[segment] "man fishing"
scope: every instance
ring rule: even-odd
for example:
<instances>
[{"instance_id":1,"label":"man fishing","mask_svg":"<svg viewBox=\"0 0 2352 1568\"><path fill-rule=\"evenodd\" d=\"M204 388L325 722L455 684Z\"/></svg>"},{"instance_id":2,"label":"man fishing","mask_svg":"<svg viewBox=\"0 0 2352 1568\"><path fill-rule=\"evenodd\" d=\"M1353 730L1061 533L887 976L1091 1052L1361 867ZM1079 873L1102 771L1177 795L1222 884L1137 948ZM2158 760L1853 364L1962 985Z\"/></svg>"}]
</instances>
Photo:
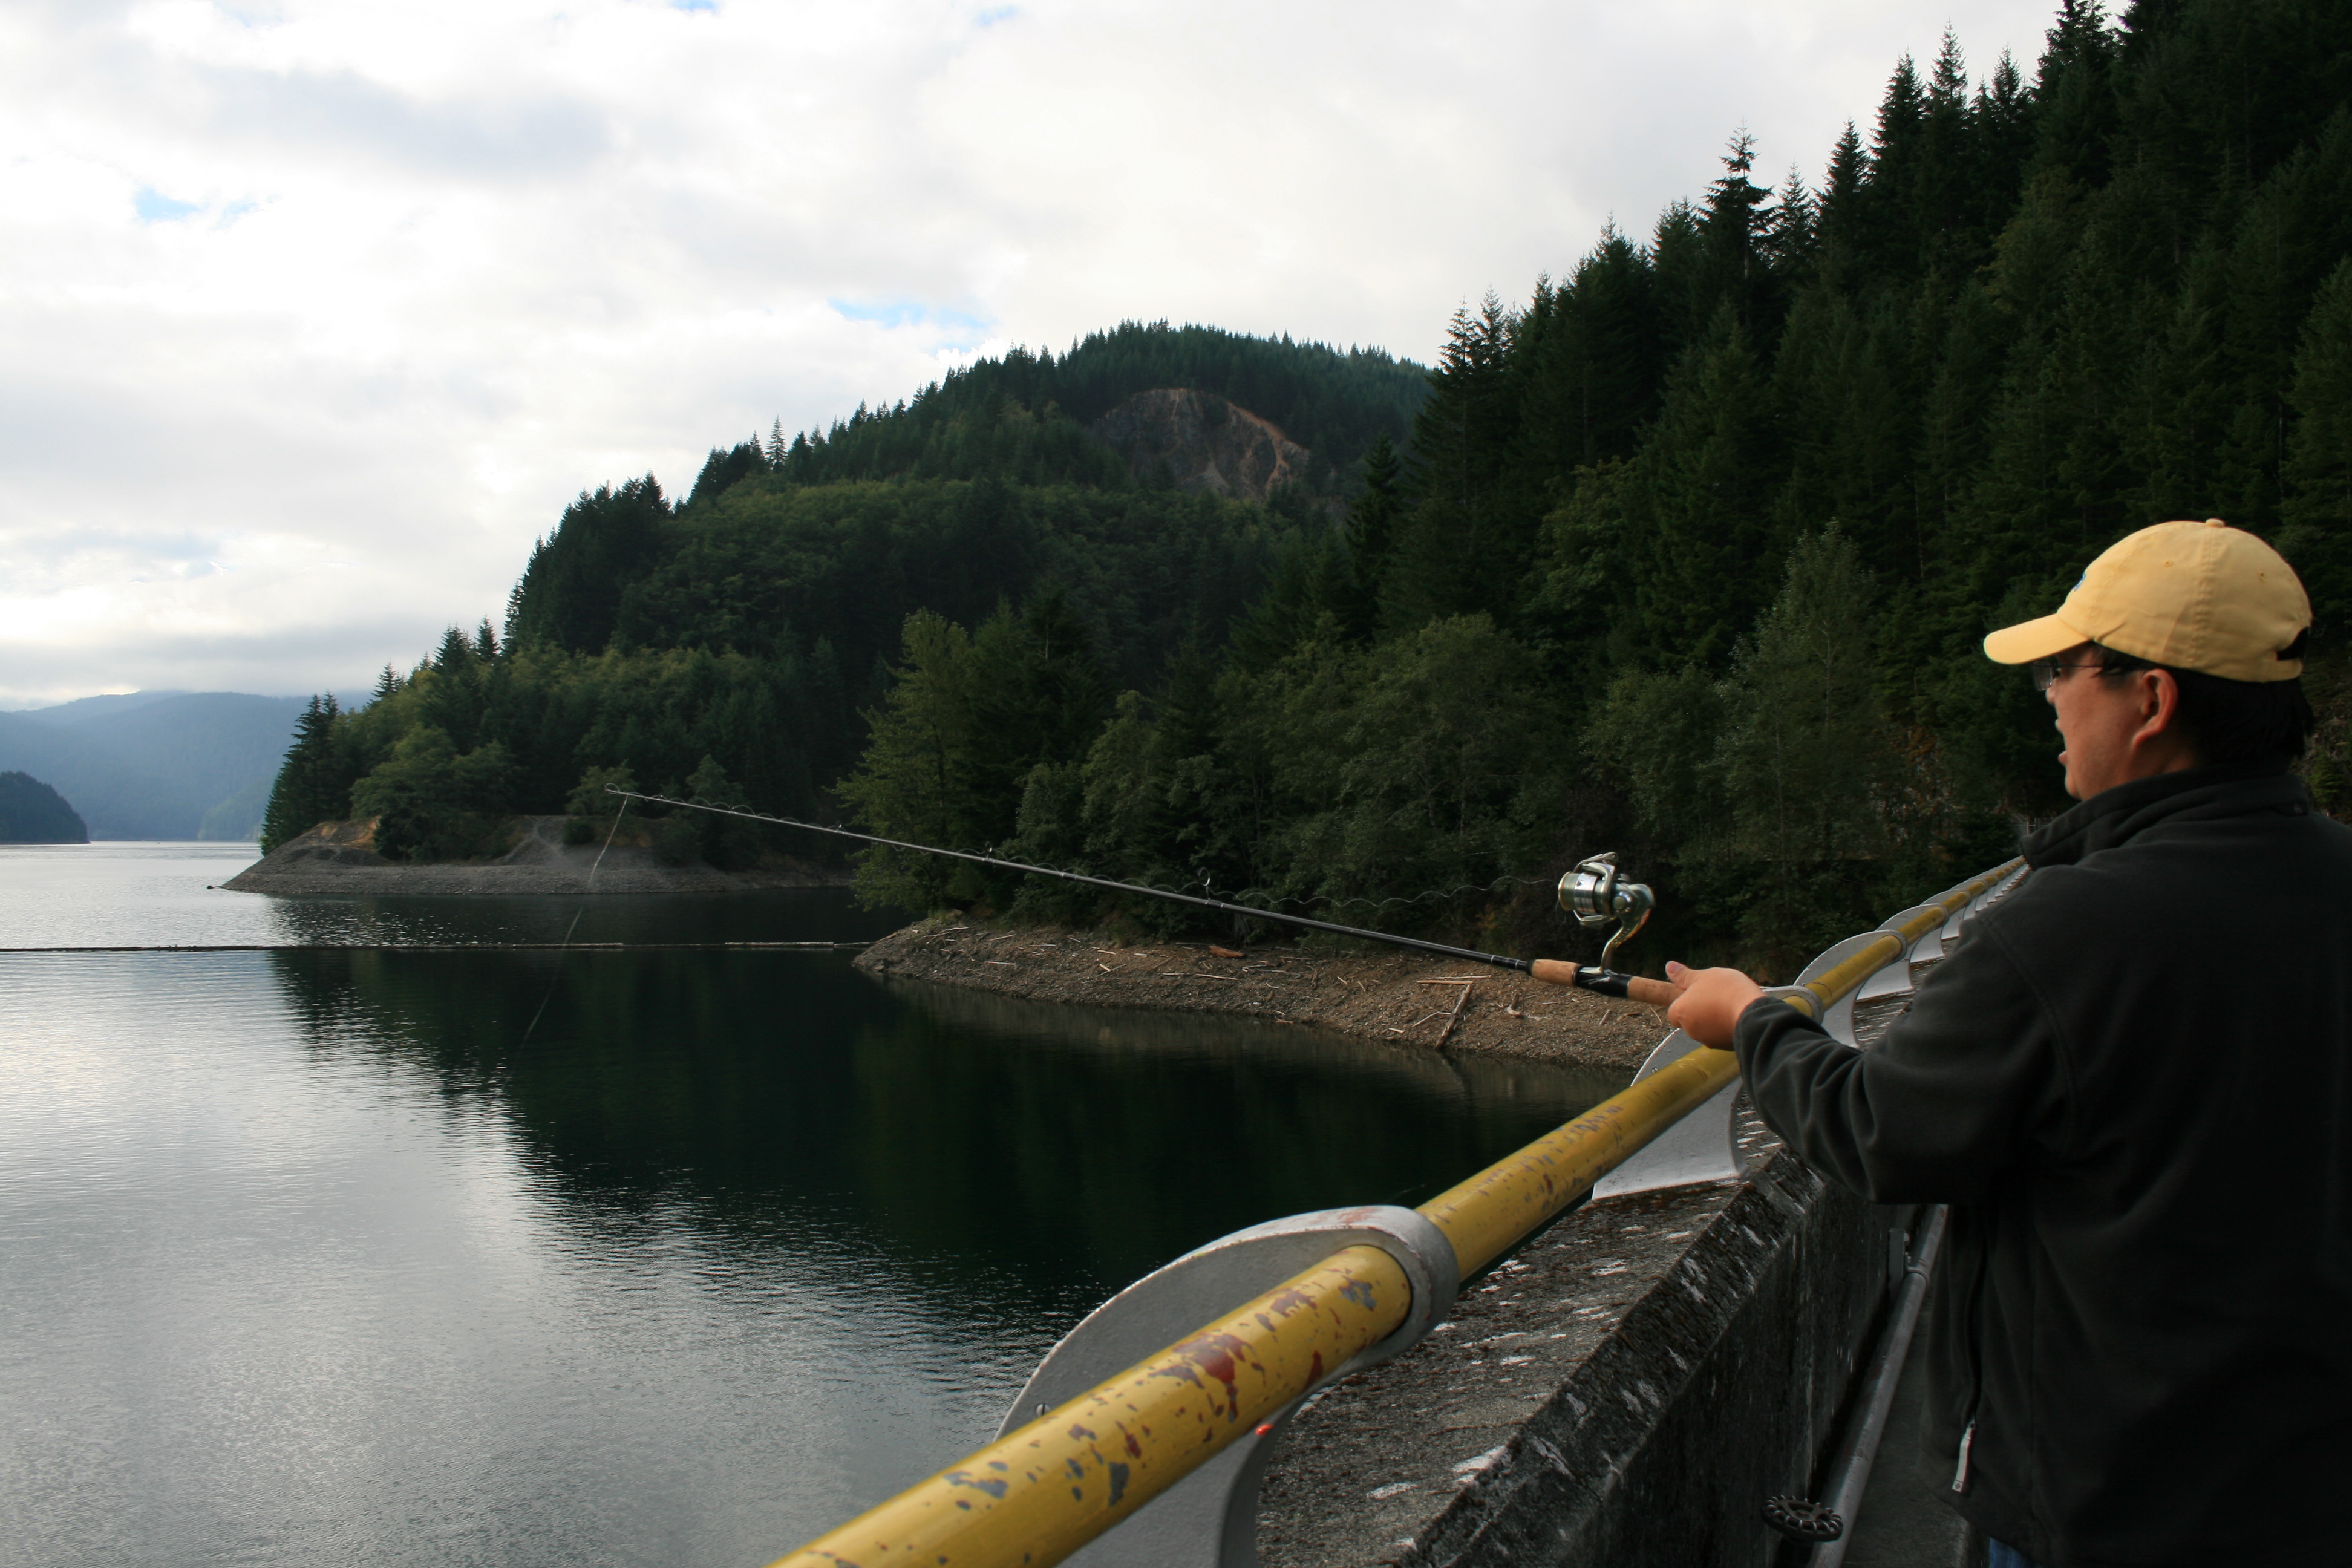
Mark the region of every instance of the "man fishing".
<instances>
[{"instance_id":1,"label":"man fishing","mask_svg":"<svg viewBox=\"0 0 2352 1568\"><path fill-rule=\"evenodd\" d=\"M1990 1541L1993 1567L2352 1563L2352 1516L2337 1489L2352 1471L2352 829L2324 817L2289 771L2313 725L2299 681L2311 610L2287 563L2256 537L2217 521L2165 523L2136 532L2097 557L2055 614L1991 633L1983 647L1996 662L2027 665L2054 710L2071 808L2024 842L2031 874L2011 896L1984 910L1874 1049L1854 1051L1735 970L1668 968L1685 989L1669 1017L1702 1043L1735 1049L1756 1108L1811 1166L1873 1203L1948 1203L1951 1228L1935 1299L1926 1437L1960 1512Z\"/></svg>"}]
</instances>

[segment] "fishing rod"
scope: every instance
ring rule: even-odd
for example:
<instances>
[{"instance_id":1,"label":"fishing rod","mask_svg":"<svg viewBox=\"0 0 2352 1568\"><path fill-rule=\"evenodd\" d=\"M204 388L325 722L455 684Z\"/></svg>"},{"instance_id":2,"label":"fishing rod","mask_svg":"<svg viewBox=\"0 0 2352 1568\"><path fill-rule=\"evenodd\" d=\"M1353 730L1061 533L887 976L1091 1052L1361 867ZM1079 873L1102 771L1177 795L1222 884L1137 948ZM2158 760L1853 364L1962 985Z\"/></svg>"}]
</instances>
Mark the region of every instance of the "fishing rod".
<instances>
[{"instance_id":1,"label":"fishing rod","mask_svg":"<svg viewBox=\"0 0 2352 1568\"><path fill-rule=\"evenodd\" d=\"M1670 983L1617 973L1606 967L1616 948L1644 924L1655 904L1650 887L1622 879L1612 853L1587 858L1561 878L1558 891L1561 906L1588 930L1616 922L1617 929L1605 943L1600 965L1581 966L1557 960L1528 960L1490 953L1231 902L975 853L948 849L702 802L607 787L605 793L635 800L771 824L1168 901L1236 916L1322 931L1527 973L1537 980L1665 1007L1680 994Z\"/></svg>"}]
</instances>

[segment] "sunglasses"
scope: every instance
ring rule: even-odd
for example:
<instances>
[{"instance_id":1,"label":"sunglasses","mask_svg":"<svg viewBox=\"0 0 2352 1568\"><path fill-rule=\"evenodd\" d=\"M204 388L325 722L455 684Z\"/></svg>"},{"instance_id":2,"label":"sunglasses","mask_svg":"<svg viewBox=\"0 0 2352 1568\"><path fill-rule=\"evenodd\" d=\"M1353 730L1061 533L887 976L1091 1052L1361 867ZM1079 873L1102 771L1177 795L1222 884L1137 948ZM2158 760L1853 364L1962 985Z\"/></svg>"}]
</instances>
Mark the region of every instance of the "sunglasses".
<instances>
[{"instance_id":1,"label":"sunglasses","mask_svg":"<svg viewBox=\"0 0 2352 1568\"><path fill-rule=\"evenodd\" d=\"M2046 693L2066 671L2079 668L2095 670L2101 668L2100 661L2095 659L2071 663L2062 663L2053 658L2034 660L2030 667L2031 679L2037 692Z\"/></svg>"}]
</instances>

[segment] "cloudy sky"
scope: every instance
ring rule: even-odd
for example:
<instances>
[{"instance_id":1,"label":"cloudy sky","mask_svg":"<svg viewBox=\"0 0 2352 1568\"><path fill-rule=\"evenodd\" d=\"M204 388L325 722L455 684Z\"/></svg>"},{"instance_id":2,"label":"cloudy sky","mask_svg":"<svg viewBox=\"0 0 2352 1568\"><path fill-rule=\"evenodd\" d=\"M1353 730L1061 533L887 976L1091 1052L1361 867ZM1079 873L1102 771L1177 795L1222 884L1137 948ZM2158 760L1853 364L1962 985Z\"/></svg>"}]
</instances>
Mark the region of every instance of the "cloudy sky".
<instances>
[{"instance_id":1,"label":"cloudy sky","mask_svg":"<svg viewBox=\"0 0 2352 1568\"><path fill-rule=\"evenodd\" d=\"M293 693L363 687L386 659L413 663L448 625L498 616L528 549L580 489L649 471L681 492L709 447L908 395L946 366L1014 342L1055 347L1119 319L1166 319L1380 347L1427 360L1457 303L1567 269L1611 216L1639 235L1667 200L1701 192L1736 126L1758 136L1762 172L1816 174L1844 120L1868 121L1897 55L1932 56L1948 22L1980 77L2007 47L2029 71L2053 6L2021 0L1499 0L1459 5L1202 0L875 0L820 5L795 0L11 1L0 13L0 709L147 687Z\"/></svg>"}]
</instances>

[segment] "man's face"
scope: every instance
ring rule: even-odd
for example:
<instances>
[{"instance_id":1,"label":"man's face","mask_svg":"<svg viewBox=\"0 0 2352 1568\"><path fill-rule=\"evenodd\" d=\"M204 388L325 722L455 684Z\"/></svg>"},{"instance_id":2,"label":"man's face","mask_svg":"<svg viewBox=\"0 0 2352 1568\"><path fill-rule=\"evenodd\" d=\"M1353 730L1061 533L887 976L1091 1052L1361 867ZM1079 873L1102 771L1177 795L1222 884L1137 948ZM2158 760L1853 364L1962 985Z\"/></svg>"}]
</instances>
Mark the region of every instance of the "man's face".
<instances>
[{"instance_id":1,"label":"man's face","mask_svg":"<svg viewBox=\"0 0 2352 1568\"><path fill-rule=\"evenodd\" d=\"M2160 724L2149 729L2160 714L2168 719L2170 676L2146 669L2104 677L2095 668L2096 654L2085 647L2057 656L2058 674L2045 693L2055 711L2055 725L2066 743L2059 757L2065 771L2064 788L2072 797L2084 800L2125 782L2192 763L2178 738Z\"/></svg>"}]
</instances>

